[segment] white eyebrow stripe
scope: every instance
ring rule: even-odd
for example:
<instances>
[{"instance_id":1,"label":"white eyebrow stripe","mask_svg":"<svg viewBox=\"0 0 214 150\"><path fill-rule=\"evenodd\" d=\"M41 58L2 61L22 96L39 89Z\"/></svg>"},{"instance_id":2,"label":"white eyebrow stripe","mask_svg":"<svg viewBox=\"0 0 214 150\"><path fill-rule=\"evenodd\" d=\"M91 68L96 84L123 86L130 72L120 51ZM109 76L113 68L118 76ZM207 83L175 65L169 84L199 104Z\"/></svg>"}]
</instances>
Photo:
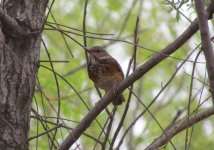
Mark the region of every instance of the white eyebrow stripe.
<instances>
[{"instance_id":1,"label":"white eyebrow stripe","mask_svg":"<svg viewBox=\"0 0 214 150\"><path fill-rule=\"evenodd\" d=\"M104 55L106 56L99 57L99 59L108 59L112 57L108 56Z\"/></svg>"}]
</instances>

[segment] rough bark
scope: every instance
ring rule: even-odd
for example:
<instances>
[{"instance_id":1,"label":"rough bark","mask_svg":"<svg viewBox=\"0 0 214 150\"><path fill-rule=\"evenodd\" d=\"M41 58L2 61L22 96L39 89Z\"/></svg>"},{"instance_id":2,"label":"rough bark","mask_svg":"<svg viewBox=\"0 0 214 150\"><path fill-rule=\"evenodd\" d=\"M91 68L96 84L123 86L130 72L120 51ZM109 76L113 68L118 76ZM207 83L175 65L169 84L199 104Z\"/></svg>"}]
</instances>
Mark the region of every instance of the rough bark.
<instances>
[{"instance_id":1,"label":"rough bark","mask_svg":"<svg viewBox=\"0 0 214 150\"><path fill-rule=\"evenodd\" d=\"M39 32L42 28L45 20L44 15L48 0L3 0L0 13L0 150L14 150L12 149L21 150L28 149L28 143L26 143L28 137L30 118L31 104L34 91L35 82L35 78L38 70L39 54L41 38L41 32Z\"/></svg>"}]
</instances>

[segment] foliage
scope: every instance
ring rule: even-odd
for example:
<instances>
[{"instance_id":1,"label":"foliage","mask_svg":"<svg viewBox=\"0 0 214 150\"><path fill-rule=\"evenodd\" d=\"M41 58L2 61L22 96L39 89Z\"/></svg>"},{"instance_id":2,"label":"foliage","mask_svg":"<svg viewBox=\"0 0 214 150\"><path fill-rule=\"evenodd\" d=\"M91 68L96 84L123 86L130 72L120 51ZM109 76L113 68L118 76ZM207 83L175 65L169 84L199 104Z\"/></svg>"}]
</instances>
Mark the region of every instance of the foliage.
<instances>
[{"instance_id":1,"label":"foliage","mask_svg":"<svg viewBox=\"0 0 214 150\"><path fill-rule=\"evenodd\" d=\"M85 1L73 0L75 1L63 0L50 2L49 7L51 10L48 16L47 22L44 29L43 39L52 60L69 61L69 63L57 62L52 64L54 69L59 75L54 76L53 72L42 66L45 66L53 70L50 62L45 62L42 60L50 60L43 44L40 56L41 59L37 82L37 91L34 96L33 109L40 115L40 119L32 112L30 137L36 135L54 127L60 122L63 126L74 128L96 103L100 98L92 82L88 77L85 65L86 61L84 50L73 40L70 37L83 44L82 27ZM122 67L125 75L127 70L129 61L132 57L134 48L133 44L128 44L123 41L134 42L134 31L137 17L139 16L138 38L139 40L138 44L146 48L137 48L136 61L138 67L144 63L155 54L177 38L190 24L189 20L193 20L196 16L192 1L181 1L177 3L167 0L163 2L159 1L139 0L119 0L115 1L111 0L102 1L94 0L89 0L87 8L86 25L87 31L97 33L93 34L87 33L87 36L98 37L102 39L91 38L87 38L87 46L99 45L103 45L107 46L107 50L118 60ZM207 85L207 76L205 70L205 60L202 52L197 61L203 63L197 63L194 74L193 87L189 86L192 78L192 70L196 55L200 50L200 39L199 34L195 34L183 47L166 60L162 62L134 84L133 91L144 105L148 106L150 103L171 77L183 60L194 50L196 51L190 56L189 61L185 63L167 87L161 94L156 101L149 109L151 113L147 112L140 118L127 135L123 143L122 148L127 149L140 149L144 148L163 133L162 129L166 129L180 110L181 112L177 119L178 120L187 116L188 108L188 101L190 94L190 89L192 92L190 111L192 113L198 109L199 103L205 102L200 106L200 110L206 109L211 103L211 99L205 100L210 96ZM207 122L202 122L194 125L192 134L190 134L192 128L189 128L189 138L191 138L190 149L207 149L214 146L214 142L211 138L213 135L213 118L209 118L208 120L212 126L205 128ZM68 134L70 130L60 126L54 139L55 130L30 141L30 149L51 149L51 136L55 146L59 146L63 140ZM134 95L132 95L129 109L123 126L114 146L116 146L127 128L133 121L145 108ZM99 116L85 132L97 139L99 136L109 115L105 110ZM83 134L73 147L79 149L93 149L96 142ZM185 130L174 137L171 141L176 149L184 149L186 137ZM111 141L117 127L126 105L124 104L118 108L113 123L113 127L109 137ZM58 123L56 118L59 111L60 107L60 117L68 120L60 119ZM65 27L56 25L56 23L80 30L78 31ZM124 93L127 100L130 91L127 89ZM99 139L101 142L106 138L103 133ZM170 143L166 147L166 149L174 149ZM123 40L117 42L105 39L118 39ZM112 111L113 106L109 105L107 110ZM112 34L114 35L98 35L98 33ZM98 143L95 149L102 149ZM87 106L82 102L84 100Z\"/></svg>"}]
</instances>

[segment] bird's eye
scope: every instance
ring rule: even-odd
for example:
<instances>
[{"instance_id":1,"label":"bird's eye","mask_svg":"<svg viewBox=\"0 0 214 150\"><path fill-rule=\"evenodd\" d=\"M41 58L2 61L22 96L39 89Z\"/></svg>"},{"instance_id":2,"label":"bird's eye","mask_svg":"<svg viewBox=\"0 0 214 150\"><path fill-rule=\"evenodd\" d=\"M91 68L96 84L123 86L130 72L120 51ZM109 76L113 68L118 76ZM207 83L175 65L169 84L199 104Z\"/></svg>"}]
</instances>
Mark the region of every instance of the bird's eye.
<instances>
[{"instance_id":1,"label":"bird's eye","mask_svg":"<svg viewBox=\"0 0 214 150\"><path fill-rule=\"evenodd\" d=\"M96 50L97 54L98 53L102 52L100 50Z\"/></svg>"}]
</instances>

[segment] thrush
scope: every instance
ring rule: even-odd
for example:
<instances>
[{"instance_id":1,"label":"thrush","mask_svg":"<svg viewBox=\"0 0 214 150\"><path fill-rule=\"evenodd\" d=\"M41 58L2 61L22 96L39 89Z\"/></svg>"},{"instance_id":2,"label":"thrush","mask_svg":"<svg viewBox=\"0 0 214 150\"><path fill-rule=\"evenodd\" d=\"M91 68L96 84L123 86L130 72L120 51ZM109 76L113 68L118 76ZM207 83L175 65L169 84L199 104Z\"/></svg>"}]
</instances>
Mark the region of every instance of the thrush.
<instances>
[{"instance_id":1,"label":"thrush","mask_svg":"<svg viewBox=\"0 0 214 150\"><path fill-rule=\"evenodd\" d=\"M111 89L118 85L124 78L124 75L120 65L119 64L103 47L97 46L96 46L89 48L85 48L85 49L89 55L88 54L89 57L88 66L87 66L89 78L94 82L95 86L104 90L107 92ZM121 105L125 100L124 96L121 93L119 96L115 98L112 102L114 106Z\"/></svg>"}]
</instances>

